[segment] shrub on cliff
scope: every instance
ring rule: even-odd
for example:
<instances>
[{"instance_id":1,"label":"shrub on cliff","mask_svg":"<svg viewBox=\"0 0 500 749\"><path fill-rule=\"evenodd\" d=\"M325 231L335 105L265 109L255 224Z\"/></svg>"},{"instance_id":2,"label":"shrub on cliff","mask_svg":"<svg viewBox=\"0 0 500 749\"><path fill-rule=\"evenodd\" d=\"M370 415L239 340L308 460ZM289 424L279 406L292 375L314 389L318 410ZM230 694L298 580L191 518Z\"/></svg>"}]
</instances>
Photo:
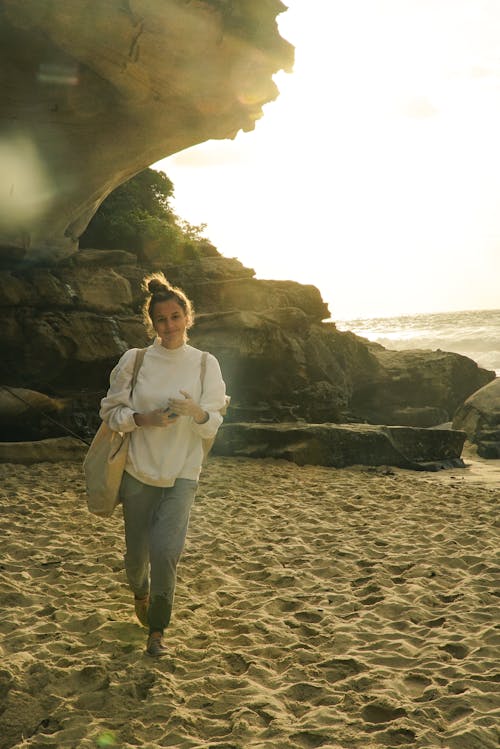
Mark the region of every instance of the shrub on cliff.
<instances>
[{"instance_id":1,"label":"shrub on cliff","mask_svg":"<svg viewBox=\"0 0 500 749\"><path fill-rule=\"evenodd\" d=\"M174 185L165 173L148 168L114 190L100 206L80 240L80 248L123 249L134 252L143 260L167 262L173 264L195 261L202 256L216 256L220 254L207 238L202 236L205 225L193 226L176 216L169 203L174 193Z\"/></svg>"}]
</instances>

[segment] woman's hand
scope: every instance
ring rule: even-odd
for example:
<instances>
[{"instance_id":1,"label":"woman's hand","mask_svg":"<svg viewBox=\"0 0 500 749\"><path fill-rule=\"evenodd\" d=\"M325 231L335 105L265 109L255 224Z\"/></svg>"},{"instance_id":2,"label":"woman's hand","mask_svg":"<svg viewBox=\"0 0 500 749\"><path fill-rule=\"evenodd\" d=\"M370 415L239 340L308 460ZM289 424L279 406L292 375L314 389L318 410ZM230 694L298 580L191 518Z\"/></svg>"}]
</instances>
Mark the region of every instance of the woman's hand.
<instances>
[{"instance_id":1,"label":"woman's hand","mask_svg":"<svg viewBox=\"0 0 500 749\"><path fill-rule=\"evenodd\" d=\"M134 413L134 420L138 427L149 427L153 426L158 427L167 427L174 423L177 419L179 415L172 413L170 409L165 410L157 409L147 413Z\"/></svg>"},{"instance_id":2,"label":"woman's hand","mask_svg":"<svg viewBox=\"0 0 500 749\"><path fill-rule=\"evenodd\" d=\"M184 397L184 399L169 399L169 407L175 414L192 417L197 424L202 424L209 420L209 414L196 403L188 392L181 390L181 393Z\"/></svg>"}]
</instances>

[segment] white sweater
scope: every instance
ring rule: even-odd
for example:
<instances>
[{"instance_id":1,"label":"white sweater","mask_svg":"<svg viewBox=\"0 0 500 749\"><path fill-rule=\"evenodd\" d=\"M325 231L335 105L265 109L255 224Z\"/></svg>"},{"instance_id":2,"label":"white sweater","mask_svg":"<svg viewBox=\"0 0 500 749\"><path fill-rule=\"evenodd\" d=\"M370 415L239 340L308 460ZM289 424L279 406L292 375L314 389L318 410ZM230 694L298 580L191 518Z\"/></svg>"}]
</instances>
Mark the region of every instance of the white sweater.
<instances>
[{"instance_id":1,"label":"white sweater","mask_svg":"<svg viewBox=\"0 0 500 749\"><path fill-rule=\"evenodd\" d=\"M113 431L131 432L126 472L146 484L164 487L172 486L177 478L198 480L203 458L202 439L214 437L223 420L219 411L225 404L225 386L217 359L211 354L207 355L203 394L201 390L200 370L202 351L186 344L176 349L166 349L157 338L147 349L132 395L130 391L131 382L137 349L130 349L121 358L110 374L110 387L106 397L101 400L100 416ZM182 398L181 390L185 390L209 415L208 421L199 425L191 417L181 416L168 427L138 427L133 417L135 412L146 413L159 408L165 409L170 398Z\"/></svg>"}]
</instances>

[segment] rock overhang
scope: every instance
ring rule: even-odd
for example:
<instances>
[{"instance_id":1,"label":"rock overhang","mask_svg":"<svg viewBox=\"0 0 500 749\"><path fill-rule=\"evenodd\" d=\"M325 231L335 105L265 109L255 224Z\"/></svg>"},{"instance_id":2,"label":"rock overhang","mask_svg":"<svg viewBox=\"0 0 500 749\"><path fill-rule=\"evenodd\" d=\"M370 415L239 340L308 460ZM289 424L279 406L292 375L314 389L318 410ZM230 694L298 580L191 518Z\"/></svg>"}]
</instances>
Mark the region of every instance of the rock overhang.
<instances>
[{"instance_id":1,"label":"rock overhang","mask_svg":"<svg viewBox=\"0 0 500 749\"><path fill-rule=\"evenodd\" d=\"M252 130L265 105L279 94L271 76L281 69L292 70L294 48L279 36L276 18L286 7L277 0L197 0L94 0L4 0L0 17L1 61L4 95L0 104L0 151L5 171L0 193L0 246L27 258L62 257L72 253L95 210L113 189L149 164L207 139L233 138L239 130Z\"/></svg>"}]
</instances>

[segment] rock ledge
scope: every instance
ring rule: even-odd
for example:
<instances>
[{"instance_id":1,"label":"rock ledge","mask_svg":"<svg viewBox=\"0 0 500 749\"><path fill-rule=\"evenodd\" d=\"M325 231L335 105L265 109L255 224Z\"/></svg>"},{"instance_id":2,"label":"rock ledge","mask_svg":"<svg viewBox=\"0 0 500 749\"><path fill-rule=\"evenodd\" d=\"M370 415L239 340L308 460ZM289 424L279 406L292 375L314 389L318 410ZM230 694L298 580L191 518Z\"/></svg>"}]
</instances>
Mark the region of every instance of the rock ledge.
<instances>
[{"instance_id":1,"label":"rock ledge","mask_svg":"<svg viewBox=\"0 0 500 749\"><path fill-rule=\"evenodd\" d=\"M236 423L224 424L219 433L214 448L214 453L219 455L252 457L257 458L271 457L289 460L300 465L311 464L340 468L358 464L374 466L389 465L416 470L438 470L442 468L465 467L460 457L466 437L464 432L447 429L431 429L361 424L303 424L289 423L271 424Z\"/></svg>"}]
</instances>

